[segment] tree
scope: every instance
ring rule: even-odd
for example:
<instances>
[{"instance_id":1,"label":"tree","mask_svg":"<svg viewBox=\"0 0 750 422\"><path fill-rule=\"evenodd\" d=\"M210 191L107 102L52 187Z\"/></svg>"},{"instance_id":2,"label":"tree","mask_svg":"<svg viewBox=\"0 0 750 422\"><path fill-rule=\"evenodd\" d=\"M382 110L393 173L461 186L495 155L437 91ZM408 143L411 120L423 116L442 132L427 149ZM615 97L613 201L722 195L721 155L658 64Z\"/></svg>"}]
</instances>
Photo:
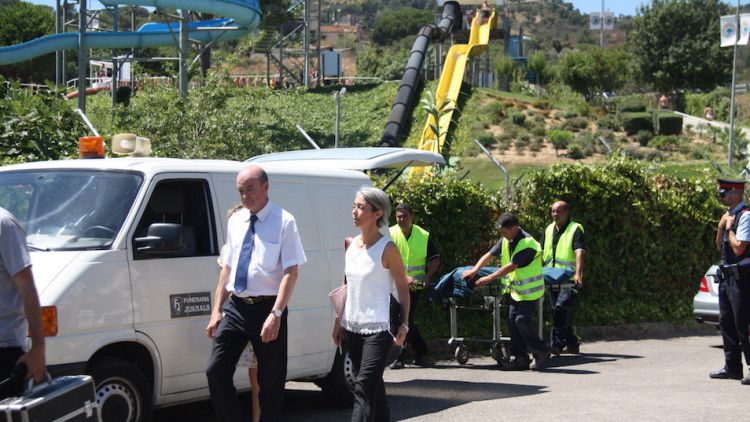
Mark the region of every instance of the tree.
<instances>
[{"instance_id":1,"label":"tree","mask_svg":"<svg viewBox=\"0 0 750 422\"><path fill-rule=\"evenodd\" d=\"M50 7L39 5L34 5L24 2L12 2L0 8L0 46L7 46L14 45L29 41L42 36L54 33L54 16ZM50 54L28 61L10 65L0 66L0 73L9 79L18 79L25 82L42 82L46 79L54 79L54 54Z\"/></svg>"},{"instance_id":2,"label":"tree","mask_svg":"<svg viewBox=\"0 0 750 422\"><path fill-rule=\"evenodd\" d=\"M559 66L561 79L575 91L583 95L588 99L592 99L597 92L612 91L620 88L627 81L629 72L628 65L629 58L628 54L620 50L607 50L599 48L593 48L586 51L569 51L562 59Z\"/></svg>"},{"instance_id":3,"label":"tree","mask_svg":"<svg viewBox=\"0 0 750 422\"><path fill-rule=\"evenodd\" d=\"M729 13L728 7L719 0L653 0L650 6L645 5L640 8L634 22L634 29L629 38L629 46L637 63L642 81L651 84L660 91L671 91L681 89L691 89L710 90L729 81L731 74L731 66L732 48L720 48L720 16Z\"/></svg>"},{"instance_id":4,"label":"tree","mask_svg":"<svg viewBox=\"0 0 750 422\"><path fill-rule=\"evenodd\" d=\"M549 65L548 60L546 54L542 51L537 51L529 58L528 63L529 68L536 73L537 77L537 83L541 85L548 80Z\"/></svg>"},{"instance_id":5,"label":"tree","mask_svg":"<svg viewBox=\"0 0 750 422\"><path fill-rule=\"evenodd\" d=\"M408 7L399 9L385 12L378 16L375 20L371 34L372 41L380 45L386 45L407 36L415 37L420 28L434 20L434 15L432 11L415 9Z\"/></svg>"}]
</instances>

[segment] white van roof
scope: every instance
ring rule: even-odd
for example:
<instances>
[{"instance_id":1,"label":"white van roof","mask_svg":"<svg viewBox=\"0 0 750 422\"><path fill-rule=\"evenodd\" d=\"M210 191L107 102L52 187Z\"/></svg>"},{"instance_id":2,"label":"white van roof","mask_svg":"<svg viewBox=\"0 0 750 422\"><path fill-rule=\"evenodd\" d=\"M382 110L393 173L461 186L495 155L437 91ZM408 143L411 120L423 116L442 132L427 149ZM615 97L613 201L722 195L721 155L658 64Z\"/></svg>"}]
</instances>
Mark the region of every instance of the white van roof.
<instances>
[{"instance_id":1,"label":"white van roof","mask_svg":"<svg viewBox=\"0 0 750 422\"><path fill-rule=\"evenodd\" d=\"M250 158L246 162L254 163L281 162L296 166L302 165L308 166L354 170L370 170L380 168L402 167L407 165L416 166L431 166L435 164L445 164L445 160L442 155L427 151L410 148L384 147L362 147L360 148L338 148L298 150L266 154Z\"/></svg>"},{"instance_id":2,"label":"white van roof","mask_svg":"<svg viewBox=\"0 0 750 422\"><path fill-rule=\"evenodd\" d=\"M43 161L3 166L0 171L72 169L119 170L138 171L150 176L161 173L210 172L227 172L236 173L250 164L244 162L225 160L200 160L146 157L140 158L124 157L126 158L79 159ZM302 166L292 167L272 162L264 163L251 163L260 165L267 171L275 174L302 175L323 175L333 177L355 177L370 180L361 172L333 168L323 169L319 167L312 167Z\"/></svg>"}]
</instances>

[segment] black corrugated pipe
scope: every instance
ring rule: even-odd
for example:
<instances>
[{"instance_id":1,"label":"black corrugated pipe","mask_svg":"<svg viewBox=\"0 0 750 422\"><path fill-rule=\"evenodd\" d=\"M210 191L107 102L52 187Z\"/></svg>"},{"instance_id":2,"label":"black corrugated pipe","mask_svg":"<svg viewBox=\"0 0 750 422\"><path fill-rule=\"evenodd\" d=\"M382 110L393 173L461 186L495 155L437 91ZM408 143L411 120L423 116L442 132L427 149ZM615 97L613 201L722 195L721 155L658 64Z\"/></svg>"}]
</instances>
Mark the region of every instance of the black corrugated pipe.
<instances>
[{"instance_id":1,"label":"black corrugated pipe","mask_svg":"<svg viewBox=\"0 0 750 422\"><path fill-rule=\"evenodd\" d=\"M419 78L430 41L442 41L449 35L455 23L461 24L460 4L455 1L446 1L444 4L442 17L438 25L429 24L421 28L413 45L398 91L397 95L383 133L379 146L385 147L398 145L406 117L410 115L414 94L419 82Z\"/></svg>"}]
</instances>

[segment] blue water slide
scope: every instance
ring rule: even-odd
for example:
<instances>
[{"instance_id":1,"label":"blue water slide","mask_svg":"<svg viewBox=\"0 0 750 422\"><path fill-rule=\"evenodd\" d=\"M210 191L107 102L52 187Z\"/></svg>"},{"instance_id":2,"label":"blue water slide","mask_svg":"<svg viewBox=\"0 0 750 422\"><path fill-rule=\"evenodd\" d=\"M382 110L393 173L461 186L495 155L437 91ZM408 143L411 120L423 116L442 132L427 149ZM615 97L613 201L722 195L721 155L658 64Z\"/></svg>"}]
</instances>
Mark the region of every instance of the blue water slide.
<instances>
[{"instance_id":1,"label":"blue water slide","mask_svg":"<svg viewBox=\"0 0 750 422\"><path fill-rule=\"evenodd\" d=\"M170 9L182 9L205 12L225 18L191 22L188 26L190 39L204 43L239 38L256 29L262 17L261 9L258 0L99 0L103 5L112 6L119 4ZM85 44L87 48L136 48L175 45L179 24L151 23L143 25L137 32L86 32ZM57 51L78 48L78 32L70 32L45 36L20 44L0 48L0 65L20 62Z\"/></svg>"}]
</instances>

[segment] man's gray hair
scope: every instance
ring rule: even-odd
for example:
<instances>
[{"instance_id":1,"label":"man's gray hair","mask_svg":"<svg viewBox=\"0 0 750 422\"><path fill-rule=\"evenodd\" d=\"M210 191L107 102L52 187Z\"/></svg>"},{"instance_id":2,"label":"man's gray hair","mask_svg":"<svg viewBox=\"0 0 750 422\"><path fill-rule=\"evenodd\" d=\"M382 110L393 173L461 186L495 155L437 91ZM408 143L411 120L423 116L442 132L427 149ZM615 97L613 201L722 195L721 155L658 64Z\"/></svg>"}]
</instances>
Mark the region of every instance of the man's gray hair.
<instances>
[{"instance_id":1,"label":"man's gray hair","mask_svg":"<svg viewBox=\"0 0 750 422\"><path fill-rule=\"evenodd\" d=\"M388 227L391 210L391 203L387 194L383 190L373 187L362 187L357 191L356 195L361 196L372 207L373 211L382 210L383 214L377 221L378 227Z\"/></svg>"}]
</instances>

